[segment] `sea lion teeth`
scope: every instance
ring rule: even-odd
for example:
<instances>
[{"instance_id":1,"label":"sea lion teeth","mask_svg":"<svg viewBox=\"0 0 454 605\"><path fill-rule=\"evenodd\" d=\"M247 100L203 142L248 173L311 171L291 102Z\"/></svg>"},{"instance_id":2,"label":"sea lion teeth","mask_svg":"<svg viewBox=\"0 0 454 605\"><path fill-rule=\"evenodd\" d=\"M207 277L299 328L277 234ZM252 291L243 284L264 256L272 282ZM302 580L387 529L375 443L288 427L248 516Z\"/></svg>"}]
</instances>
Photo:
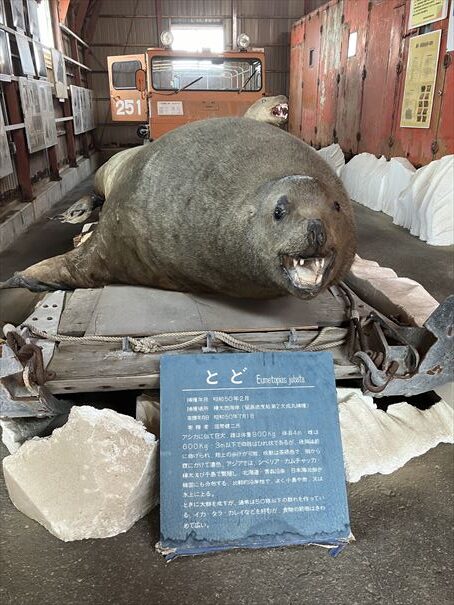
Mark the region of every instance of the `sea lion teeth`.
<instances>
[{"instance_id":1,"label":"sea lion teeth","mask_svg":"<svg viewBox=\"0 0 454 605\"><path fill-rule=\"evenodd\" d=\"M244 115L245 118L253 119L275 125L281 127L288 121L288 100L286 96L282 95L277 96L269 97L264 97L255 102L246 112Z\"/></svg>"},{"instance_id":2,"label":"sea lion teeth","mask_svg":"<svg viewBox=\"0 0 454 605\"><path fill-rule=\"evenodd\" d=\"M305 259L300 259L299 264L301 265L299 266L304 266L305 261L303 260Z\"/></svg>"}]
</instances>

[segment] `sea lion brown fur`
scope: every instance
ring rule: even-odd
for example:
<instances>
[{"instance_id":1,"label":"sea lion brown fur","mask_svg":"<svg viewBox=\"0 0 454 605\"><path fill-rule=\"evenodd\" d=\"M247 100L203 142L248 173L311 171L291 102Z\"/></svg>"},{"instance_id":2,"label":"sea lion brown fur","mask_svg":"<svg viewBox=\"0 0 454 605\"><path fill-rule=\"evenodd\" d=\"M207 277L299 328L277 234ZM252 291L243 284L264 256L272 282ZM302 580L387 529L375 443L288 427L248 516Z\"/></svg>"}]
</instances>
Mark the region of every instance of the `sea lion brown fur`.
<instances>
[{"instance_id":1,"label":"sea lion brown fur","mask_svg":"<svg viewBox=\"0 0 454 605\"><path fill-rule=\"evenodd\" d=\"M142 147L134 147L136 148L127 149L117 153L108 160L96 173L94 187L95 195L86 195L69 207L65 212L54 217L62 222L79 223L85 222L91 215L93 210L98 206L103 204L106 194L106 190L111 184L117 168L127 158L131 157ZM286 96L282 95L267 97L262 97L248 108L243 117L271 124L282 128L288 122L288 100Z\"/></svg>"},{"instance_id":2,"label":"sea lion brown fur","mask_svg":"<svg viewBox=\"0 0 454 605\"><path fill-rule=\"evenodd\" d=\"M345 275L352 263L355 251L355 234L351 203L338 177L316 152L296 137L267 124L241 118L221 118L195 122L172 131L153 143L124 152L113 170L101 169L96 176L96 190L105 194L106 200L97 228L90 239L70 252L41 262L13 276L2 287L26 287L33 290L43 290L99 287L114 283L142 285L180 291L213 292L239 297L268 298L290 293L300 297L311 297Z\"/></svg>"}]
</instances>

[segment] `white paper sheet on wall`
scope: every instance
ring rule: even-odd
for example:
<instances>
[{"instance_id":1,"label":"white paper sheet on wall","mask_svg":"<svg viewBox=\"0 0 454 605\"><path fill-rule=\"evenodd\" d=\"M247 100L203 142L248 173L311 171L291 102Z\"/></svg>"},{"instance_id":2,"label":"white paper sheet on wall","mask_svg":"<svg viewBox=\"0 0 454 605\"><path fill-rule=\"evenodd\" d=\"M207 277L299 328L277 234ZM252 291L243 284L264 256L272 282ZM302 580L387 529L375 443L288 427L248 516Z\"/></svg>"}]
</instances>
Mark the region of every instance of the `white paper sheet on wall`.
<instances>
[{"instance_id":1,"label":"white paper sheet on wall","mask_svg":"<svg viewBox=\"0 0 454 605\"><path fill-rule=\"evenodd\" d=\"M7 135L5 129L4 119L1 104L0 106L0 178L2 178L13 172L13 167L12 163Z\"/></svg>"},{"instance_id":2,"label":"white paper sheet on wall","mask_svg":"<svg viewBox=\"0 0 454 605\"><path fill-rule=\"evenodd\" d=\"M93 91L87 88L71 85L70 87L72 107L72 111L74 120L74 133L77 135L95 128Z\"/></svg>"},{"instance_id":3,"label":"white paper sheet on wall","mask_svg":"<svg viewBox=\"0 0 454 605\"><path fill-rule=\"evenodd\" d=\"M68 94L67 81L65 65L63 54L59 51L53 48L51 49L52 61L54 80L54 84L55 96L59 99L68 99Z\"/></svg>"},{"instance_id":4,"label":"white paper sheet on wall","mask_svg":"<svg viewBox=\"0 0 454 605\"><path fill-rule=\"evenodd\" d=\"M28 148L31 153L56 145L57 141L57 135L52 95L52 88L50 83L45 81L31 80L21 77L19 80L19 87L24 118Z\"/></svg>"}]
</instances>

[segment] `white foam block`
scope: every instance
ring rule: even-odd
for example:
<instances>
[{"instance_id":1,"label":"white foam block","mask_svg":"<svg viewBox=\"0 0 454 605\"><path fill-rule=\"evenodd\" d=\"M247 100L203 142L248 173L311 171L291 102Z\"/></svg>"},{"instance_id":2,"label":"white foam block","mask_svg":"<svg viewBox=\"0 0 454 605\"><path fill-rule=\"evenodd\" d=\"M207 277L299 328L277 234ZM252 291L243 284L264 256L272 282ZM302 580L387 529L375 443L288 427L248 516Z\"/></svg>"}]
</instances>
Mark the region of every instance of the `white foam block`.
<instances>
[{"instance_id":1,"label":"white foam block","mask_svg":"<svg viewBox=\"0 0 454 605\"><path fill-rule=\"evenodd\" d=\"M415 174L416 170L410 162L406 158L396 157L387 162L382 191L382 202L381 200L382 211L393 217L398 211L399 197L403 190L407 188L413 175Z\"/></svg>"},{"instance_id":2,"label":"white foam block","mask_svg":"<svg viewBox=\"0 0 454 605\"><path fill-rule=\"evenodd\" d=\"M382 182L382 178L386 162L385 158L377 159L375 155L368 153L363 153L353 157L343 168L341 172L341 178L349 196L357 202L374 210L381 210L380 202L381 198Z\"/></svg>"},{"instance_id":3,"label":"white foam block","mask_svg":"<svg viewBox=\"0 0 454 605\"><path fill-rule=\"evenodd\" d=\"M345 158L341 148L339 144L332 144L328 146L320 149L318 152L332 168L339 177L342 170L345 165Z\"/></svg>"},{"instance_id":4,"label":"white foam block","mask_svg":"<svg viewBox=\"0 0 454 605\"><path fill-rule=\"evenodd\" d=\"M363 395L358 389L338 389L340 421L346 476L348 482L357 482L361 477L378 473L389 474L400 468L411 459L423 454L440 443L454 443L453 427L454 423L454 413L452 407L442 400L426 410L422 411L405 402L389 406L386 412L378 410L371 397Z\"/></svg>"},{"instance_id":5,"label":"white foam block","mask_svg":"<svg viewBox=\"0 0 454 605\"><path fill-rule=\"evenodd\" d=\"M89 406L75 407L71 409L68 422L48 438L35 438L23 444L16 453L4 459L3 466L6 484L11 500L20 511L39 522L58 538L65 541L113 536L126 531L157 503L157 442L155 436L147 432L141 423L132 418L108 409L98 410Z\"/></svg>"},{"instance_id":6,"label":"white foam block","mask_svg":"<svg viewBox=\"0 0 454 605\"><path fill-rule=\"evenodd\" d=\"M437 245L446 246L454 244L454 154L431 163L432 170L423 173L426 186L421 188L419 197L414 198L414 208L412 224L410 231L431 245Z\"/></svg>"}]
</instances>

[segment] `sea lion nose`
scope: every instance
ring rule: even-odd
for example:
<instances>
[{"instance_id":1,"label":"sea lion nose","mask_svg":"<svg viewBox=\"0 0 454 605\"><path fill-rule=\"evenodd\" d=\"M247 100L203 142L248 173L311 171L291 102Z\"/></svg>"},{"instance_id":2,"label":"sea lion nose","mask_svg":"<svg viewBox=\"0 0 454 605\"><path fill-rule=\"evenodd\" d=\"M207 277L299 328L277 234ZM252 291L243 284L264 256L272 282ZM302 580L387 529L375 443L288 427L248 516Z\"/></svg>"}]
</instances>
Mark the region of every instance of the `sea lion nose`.
<instances>
[{"instance_id":1,"label":"sea lion nose","mask_svg":"<svg viewBox=\"0 0 454 605\"><path fill-rule=\"evenodd\" d=\"M307 222L307 234L308 240L311 246L318 247L323 246L326 241L326 235L323 223L320 219L309 219Z\"/></svg>"}]
</instances>

